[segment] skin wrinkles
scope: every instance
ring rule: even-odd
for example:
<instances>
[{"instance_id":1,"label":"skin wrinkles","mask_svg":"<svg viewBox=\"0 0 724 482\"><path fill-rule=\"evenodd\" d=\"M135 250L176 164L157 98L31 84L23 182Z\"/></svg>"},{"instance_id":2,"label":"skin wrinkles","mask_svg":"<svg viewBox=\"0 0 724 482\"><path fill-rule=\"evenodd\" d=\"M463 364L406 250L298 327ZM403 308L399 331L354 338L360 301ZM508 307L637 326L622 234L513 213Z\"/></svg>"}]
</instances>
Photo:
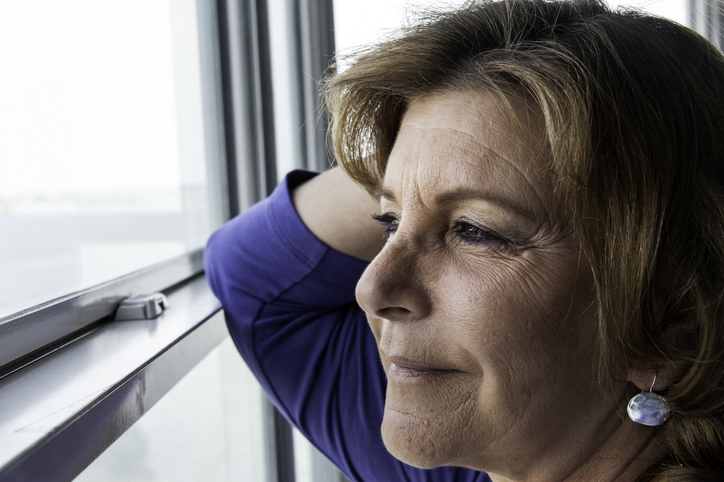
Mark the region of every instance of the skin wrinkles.
<instances>
[{"instance_id":1,"label":"skin wrinkles","mask_svg":"<svg viewBox=\"0 0 724 482\"><path fill-rule=\"evenodd\" d=\"M524 164L524 168L509 159L509 154L499 141L508 137L517 128L497 123L488 123L485 128L489 134L482 140L478 133L470 130L469 126L458 124L453 129L461 140L467 138L471 140L473 144L477 144L478 148L469 150L465 146L455 145L464 157L461 161L471 164L476 168L480 166L481 162L489 161L506 163L505 168L493 174L504 177L510 174L510 169L519 173L526 181L530 189L537 197L537 202L541 207L548 204L538 185L535 181L549 170L545 167L536 167L535 160L540 157L539 152L542 141L535 142L535 136L530 136L529 142L538 144L528 152L530 156ZM422 136L443 130L436 126L411 121L404 124L406 129L419 129ZM518 107L517 112L519 116L525 115L524 125L536 120L538 116L533 114L528 106L522 108ZM548 224L553 224L554 220L566 219L557 212L546 212ZM487 114L472 102L467 105L474 112L485 118ZM442 145L443 149L450 148L454 141L449 141L447 145ZM502 107L496 112L502 116ZM556 210L562 209L563 205L557 205ZM444 136L448 139L452 139L452 136ZM451 112L450 117L454 116L455 112ZM444 122L449 119L440 119ZM524 115L521 111L525 111Z\"/></svg>"},{"instance_id":2,"label":"skin wrinkles","mask_svg":"<svg viewBox=\"0 0 724 482\"><path fill-rule=\"evenodd\" d=\"M518 138L492 95L476 92L449 92L424 97L409 105L388 163L381 196L381 212L398 219L384 246L360 279L356 293L377 342L388 380L382 435L388 450L402 461L420 467L459 465L489 472L494 480L607 480L599 471L600 459L619 464L604 473L617 474L640 452L646 454L651 435L619 416L628 386L618 380L610 393L594 383L596 324L591 274L563 201L555 192L556 182L538 148L544 138L542 123L526 106L511 101L531 135ZM427 375L404 378L389 370L394 357L425 368ZM483 236L456 228L461 221L496 234Z\"/></svg>"},{"instance_id":3,"label":"skin wrinkles","mask_svg":"<svg viewBox=\"0 0 724 482\"><path fill-rule=\"evenodd\" d=\"M550 190L544 203L543 194L539 193L540 187L531 183L532 171L546 172L546 170L532 167L534 161L539 155L527 152L526 168L522 169L509 160L501 152L491 156L467 149L458 149L473 159L464 159L463 163L479 168L481 163L485 165L490 158L503 165L486 166L488 178L495 179L504 184L514 182L511 178L517 176L526 182L526 196L522 198L523 203L511 200L508 196L497 192L493 186L488 190L484 190L459 187L437 194L435 204L442 206L449 204L463 204L471 199L478 199L482 202L486 202L509 214L513 212L528 221L529 230L537 233L537 239L526 239L521 232L520 244L535 244L540 247L555 243L554 235L559 238L572 235L572 226L569 216L564 216L565 204ZM431 133L438 133L437 143L441 151L455 150L464 139L477 140L473 135L463 130L454 129L455 135L460 134L462 139L449 141L450 136L442 136L440 128L423 126L413 123L403 125L404 130L415 132L416 135L429 137ZM384 201L390 201L382 204L395 212L398 203L394 193L382 186L376 190L376 195ZM415 160L403 159L404 165L401 170L405 171L411 184L417 182L419 177L424 183L426 174L417 176L411 171L417 167L409 167ZM406 192L420 192L414 186L408 185L402 190ZM422 198L417 199L427 210L435 210L432 206L428 207ZM482 151L487 148L487 144L480 143ZM565 227L559 224L566 222Z\"/></svg>"},{"instance_id":4,"label":"skin wrinkles","mask_svg":"<svg viewBox=\"0 0 724 482\"><path fill-rule=\"evenodd\" d=\"M475 190L459 190L438 194L435 199L435 204L442 206L459 202L469 199L479 199L482 201L498 205L503 208L514 212L530 221L535 221L535 217L524 208L518 205L513 201L494 193L481 193ZM375 196L379 199L383 198L393 203L396 203L395 194L381 187L376 190Z\"/></svg>"}]
</instances>

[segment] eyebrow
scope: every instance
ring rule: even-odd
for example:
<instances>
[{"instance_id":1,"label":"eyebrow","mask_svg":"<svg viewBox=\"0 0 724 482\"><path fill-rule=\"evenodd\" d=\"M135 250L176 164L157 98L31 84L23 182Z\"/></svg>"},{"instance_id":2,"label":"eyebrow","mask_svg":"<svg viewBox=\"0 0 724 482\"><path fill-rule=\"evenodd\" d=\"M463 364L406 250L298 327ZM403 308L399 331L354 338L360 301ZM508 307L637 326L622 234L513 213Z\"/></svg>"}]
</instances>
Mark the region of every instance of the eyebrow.
<instances>
[{"instance_id":1,"label":"eyebrow","mask_svg":"<svg viewBox=\"0 0 724 482\"><path fill-rule=\"evenodd\" d=\"M507 197L494 193L464 188L462 188L442 193L435 196L436 205L443 206L470 199L475 199L482 200L497 205L515 213L529 220L535 221L536 219L532 212ZM390 191L380 187L375 190L375 196L378 198L384 198L392 202L397 202L395 195Z\"/></svg>"},{"instance_id":2,"label":"eyebrow","mask_svg":"<svg viewBox=\"0 0 724 482\"><path fill-rule=\"evenodd\" d=\"M374 197L378 198L379 199L384 198L391 201L395 202L397 200L392 192L381 187L377 187L374 192Z\"/></svg>"}]
</instances>

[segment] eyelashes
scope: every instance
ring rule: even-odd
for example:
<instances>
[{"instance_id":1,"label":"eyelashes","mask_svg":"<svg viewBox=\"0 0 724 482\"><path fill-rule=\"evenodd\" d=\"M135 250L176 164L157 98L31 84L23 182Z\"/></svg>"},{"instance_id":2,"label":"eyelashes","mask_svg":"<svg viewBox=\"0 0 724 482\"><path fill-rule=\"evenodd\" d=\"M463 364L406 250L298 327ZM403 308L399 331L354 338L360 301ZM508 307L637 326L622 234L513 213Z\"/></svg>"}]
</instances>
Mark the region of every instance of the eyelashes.
<instances>
[{"instance_id":1,"label":"eyelashes","mask_svg":"<svg viewBox=\"0 0 724 482\"><path fill-rule=\"evenodd\" d=\"M500 246L516 247L516 243L490 230L467 221L460 220L452 223L450 231L455 235L458 240L464 243L473 245L488 244L494 244ZM386 227L383 236L388 237L398 229L400 222L398 218L393 214L389 213L383 214L372 214L371 217L380 224Z\"/></svg>"},{"instance_id":2,"label":"eyelashes","mask_svg":"<svg viewBox=\"0 0 724 482\"><path fill-rule=\"evenodd\" d=\"M397 230L399 224L399 220L393 215L388 213L386 214L371 214L372 219L376 221L380 224L386 227L384 232L384 236L387 237L392 233Z\"/></svg>"},{"instance_id":3,"label":"eyelashes","mask_svg":"<svg viewBox=\"0 0 724 482\"><path fill-rule=\"evenodd\" d=\"M514 245L513 242L489 230L485 229L464 221L456 221L454 224L456 232L461 241L472 244L494 243L500 245Z\"/></svg>"}]
</instances>

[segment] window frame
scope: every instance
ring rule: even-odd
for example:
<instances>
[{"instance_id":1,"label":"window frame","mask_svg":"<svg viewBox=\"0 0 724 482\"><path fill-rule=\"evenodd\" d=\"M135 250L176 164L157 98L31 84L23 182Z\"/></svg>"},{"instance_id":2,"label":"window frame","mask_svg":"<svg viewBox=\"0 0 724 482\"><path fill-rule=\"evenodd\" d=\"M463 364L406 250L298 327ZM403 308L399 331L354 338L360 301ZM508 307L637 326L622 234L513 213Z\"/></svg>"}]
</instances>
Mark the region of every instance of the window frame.
<instances>
[{"instance_id":1,"label":"window frame","mask_svg":"<svg viewBox=\"0 0 724 482\"><path fill-rule=\"evenodd\" d=\"M210 291L203 275L203 247L98 285L45 302L0 319L0 385L6 388L0 399L0 430L6 433L4 443L13 444L24 430L17 426L19 409L38 400L52 402L56 394L44 390L44 385L33 380L55 380L58 366L74 366L74 353L83 352L95 340L112 340L135 323L145 326L161 323L173 334L161 348L153 340L153 330L133 349L143 353L148 361L129 369L117 382L100 386L92 399L75 408L59 407L68 417L38 430L40 434L30 446L20 441L21 452L0 462L0 480L71 480L167 392L227 335L223 320L218 314L221 306ZM224 117L218 18L215 1L191 0L196 11L201 67L201 93L203 105L203 132L206 142L206 176L212 189L221 191L222 195L210 198L211 209L221 222L229 220L231 209L230 192L235 192L227 175L226 124ZM113 315L122 299L163 291L168 297L170 308L155 320L113 321ZM100 381L89 377L81 364L72 375L93 384ZM110 366L113 360L104 360L102 354L91 362L96 367ZM139 385L147 395L140 406L136 406ZM172 308L180 300L185 300L186 310ZM98 435L89 443L83 443L92 434Z\"/></svg>"},{"instance_id":2,"label":"window frame","mask_svg":"<svg viewBox=\"0 0 724 482\"><path fill-rule=\"evenodd\" d=\"M50 377L74 353L131 325L111 320L117 307L124 298L161 291L168 296L170 308L180 299L203 303L204 309L194 310L193 321L186 320L177 337L164 348L148 348L148 362L129 370L120 382L105 386L94 398L51 429L9 463L0 464L0 480L72 480L223 339L218 303L209 304L210 291L203 276L203 248L125 275L102 284L49 301L0 319L0 386L13 387L17 381L28 382L41 374ZM206 154L214 162L206 166L210 186L223 190L224 205L214 207L227 220L268 195L277 183L270 46L268 0L195 0L200 39L204 117L204 134L209 143ZM299 99L297 116L302 119L318 117L317 83L333 54L332 0L284 0L295 13L294 21L305 37L294 61L307 69L288 81L298 83L305 99ZM267 402L265 414L267 481L286 482L295 480L292 431L285 419ZM325 154L326 124L306 123L303 134L306 138L303 162L295 167L323 170L330 165ZM0 414L4 405L18 400L53 399L53 394L43 391L42 384L30 384L29 391L12 393L4 400L0 396ZM140 407L133 407L131 395L140 384L155 394ZM156 320L129 323L172 323L173 317L184 317L172 308ZM343 480L340 474L330 474L326 467L327 474L317 481ZM92 444L78 444L92 433ZM92 364L111 363L98 357ZM0 417L0 425L14 422ZM74 374L83 378L83 369ZM316 72L311 80L307 73Z\"/></svg>"},{"instance_id":3,"label":"window frame","mask_svg":"<svg viewBox=\"0 0 724 482\"><path fill-rule=\"evenodd\" d=\"M198 249L189 253L126 275L112 281L44 303L4 318L0 320L0 379L59 349L111 318L121 300L137 295L162 291L203 272L203 249Z\"/></svg>"},{"instance_id":4,"label":"window frame","mask_svg":"<svg viewBox=\"0 0 724 482\"><path fill-rule=\"evenodd\" d=\"M85 336L0 380L0 481L71 481L146 412L228 335L218 301L210 291L204 277L198 276L169 292L168 299L171 307L156 319L123 321L104 324Z\"/></svg>"},{"instance_id":5,"label":"window frame","mask_svg":"<svg viewBox=\"0 0 724 482\"><path fill-rule=\"evenodd\" d=\"M163 291L203 272L203 247L124 275L104 283L50 300L13 314L0 318L0 378L6 376L68 344L111 319L119 303L125 298ZM214 3L202 0L189 0L194 4L197 15L201 77L201 94L203 105L203 134L205 139L206 157L205 169L209 185L221 190L221 196L209 196L210 211L215 223L221 224L230 218L229 187L227 180L227 162L221 84L220 50L217 17Z\"/></svg>"}]
</instances>

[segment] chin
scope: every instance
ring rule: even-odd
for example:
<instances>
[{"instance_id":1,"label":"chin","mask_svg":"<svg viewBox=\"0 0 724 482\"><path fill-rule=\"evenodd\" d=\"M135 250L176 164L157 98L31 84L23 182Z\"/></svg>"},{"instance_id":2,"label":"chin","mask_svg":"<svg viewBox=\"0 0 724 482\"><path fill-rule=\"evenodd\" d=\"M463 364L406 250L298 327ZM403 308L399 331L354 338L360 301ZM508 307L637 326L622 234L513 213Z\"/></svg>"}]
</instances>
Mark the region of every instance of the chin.
<instances>
[{"instance_id":1,"label":"chin","mask_svg":"<svg viewBox=\"0 0 724 482\"><path fill-rule=\"evenodd\" d=\"M445 437L435 432L429 421L420 419L415 417L397 412L386 411L383 421L381 430L383 441L388 451L397 459L409 465L422 469L430 469L445 465L452 465L450 454L455 449L449 445Z\"/></svg>"}]
</instances>

